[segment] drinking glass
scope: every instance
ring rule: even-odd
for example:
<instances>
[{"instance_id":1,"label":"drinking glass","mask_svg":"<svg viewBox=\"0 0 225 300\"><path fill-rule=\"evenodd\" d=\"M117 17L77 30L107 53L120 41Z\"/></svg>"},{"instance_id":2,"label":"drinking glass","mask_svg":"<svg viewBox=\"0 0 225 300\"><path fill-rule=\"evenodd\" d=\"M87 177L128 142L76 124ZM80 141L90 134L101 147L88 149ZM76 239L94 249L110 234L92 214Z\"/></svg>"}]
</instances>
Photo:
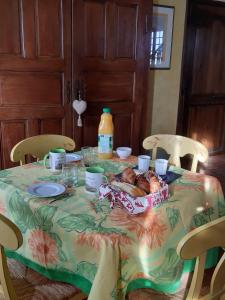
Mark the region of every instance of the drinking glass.
<instances>
[{"instance_id":1,"label":"drinking glass","mask_svg":"<svg viewBox=\"0 0 225 300\"><path fill-rule=\"evenodd\" d=\"M62 182L65 186L69 188L72 187L76 186L78 182L78 170L77 166L73 163L65 163L67 164L63 164L62 169Z\"/></svg>"},{"instance_id":2,"label":"drinking glass","mask_svg":"<svg viewBox=\"0 0 225 300\"><path fill-rule=\"evenodd\" d=\"M93 165L95 160L95 157L94 148L86 146L87 147L82 147L81 150L83 158L84 165L88 167L89 166Z\"/></svg>"}]
</instances>

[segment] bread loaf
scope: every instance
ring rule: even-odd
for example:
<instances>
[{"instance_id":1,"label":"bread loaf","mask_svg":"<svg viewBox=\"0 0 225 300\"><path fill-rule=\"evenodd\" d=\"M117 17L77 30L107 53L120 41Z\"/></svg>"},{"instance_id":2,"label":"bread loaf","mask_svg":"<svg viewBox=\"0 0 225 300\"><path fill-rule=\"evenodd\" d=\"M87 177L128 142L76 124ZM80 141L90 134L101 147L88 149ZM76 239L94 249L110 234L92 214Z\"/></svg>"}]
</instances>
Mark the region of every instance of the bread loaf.
<instances>
[{"instance_id":1,"label":"bread loaf","mask_svg":"<svg viewBox=\"0 0 225 300\"><path fill-rule=\"evenodd\" d=\"M158 177L152 176L150 180L150 193L154 193L159 191L161 187L159 182L157 178Z\"/></svg>"},{"instance_id":2,"label":"bread loaf","mask_svg":"<svg viewBox=\"0 0 225 300\"><path fill-rule=\"evenodd\" d=\"M122 181L134 185L136 179L136 175L133 169L128 167L129 168L124 169L122 173Z\"/></svg>"},{"instance_id":3,"label":"bread loaf","mask_svg":"<svg viewBox=\"0 0 225 300\"><path fill-rule=\"evenodd\" d=\"M144 176L139 176L137 182L137 187L141 188L143 190L148 194L150 193L150 185L149 183Z\"/></svg>"},{"instance_id":4,"label":"bread loaf","mask_svg":"<svg viewBox=\"0 0 225 300\"><path fill-rule=\"evenodd\" d=\"M120 182L115 181L111 182L112 185L116 187L121 188L119 189L129 194L134 197L142 197L146 195L146 192L143 190L133 185L129 184L125 182Z\"/></svg>"}]
</instances>

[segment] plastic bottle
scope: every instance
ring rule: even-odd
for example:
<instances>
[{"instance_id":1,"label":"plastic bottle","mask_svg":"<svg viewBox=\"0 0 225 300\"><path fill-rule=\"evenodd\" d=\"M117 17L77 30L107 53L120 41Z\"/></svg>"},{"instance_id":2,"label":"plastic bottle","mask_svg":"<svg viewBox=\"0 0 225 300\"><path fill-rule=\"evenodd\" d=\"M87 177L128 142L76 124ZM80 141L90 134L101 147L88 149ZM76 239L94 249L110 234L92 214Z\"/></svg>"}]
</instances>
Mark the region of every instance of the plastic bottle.
<instances>
[{"instance_id":1,"label":"plastic bottle","mask_svg":"<svg viewBox=\"0 0 225 300\"><path fill-rule=\"evenodd\" d=\"M101 118L98 130L98 157L101 159L108 159L112 158L113 154L113 134L114 128L112 118L112 116L109 108L103 108L103 113L101 116Z\"/></svg>"}]
</instances>

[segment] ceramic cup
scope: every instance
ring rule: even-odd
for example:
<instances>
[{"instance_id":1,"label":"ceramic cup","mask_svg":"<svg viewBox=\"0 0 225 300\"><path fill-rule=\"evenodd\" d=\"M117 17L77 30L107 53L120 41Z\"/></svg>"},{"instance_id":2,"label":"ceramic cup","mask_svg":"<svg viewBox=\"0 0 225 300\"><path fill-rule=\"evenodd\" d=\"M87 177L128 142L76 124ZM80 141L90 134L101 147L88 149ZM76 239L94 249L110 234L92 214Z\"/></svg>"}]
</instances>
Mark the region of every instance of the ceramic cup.
<instances>
[{"instance_id":1,"label":"ceramic cup","mask_svg":"<svg viewBox=\"0 0 225 300\"><path fill-rule=\"evenodd\" d=\"M94 167L90 167L86 168L85 177L85 187L87 191L92 192L98 192L100 186L103 182L103 180L107 181L107 180L106 176L102 175L104 174L104 169L100 167L96 166Z\"/></svg>"},{"instance_id":2,"label":"ceramic cup","mask_svg":"<svg viewBox=\"0 0 225 300\"><path fill-rule=\"evenodd\" d=\"M166 175L168 164L168 160L164 159L156 159L155 162L155 172L159 175Z\"/></svg>"},{"instance_id":3,"label":"ceramic cup","mask_svg":"<svg viewBox=\"0 0 225 300\"><path fill-rule=\"evenodd\" d=\"M138 156L138 170L140 171L147 172L149 169L151 157L146 155L142 155Z\"/></svg>"},{"instance_id":4,"label":"ceramic cup","mask_svg":"<svg viewBox=\"0 0 225 300\"><path fill-rule=\"evenodd\" d=\"M46 168L50 169L50 171L55 172L56 172L62 169L62 165L66 162L66 153L65 149L61 148L56 148L51 150L50 150L48 154L45 155L44 160L44 164ZM47 158L49 158L49 165L47 165Z\"/></svg>"}]
</instances>

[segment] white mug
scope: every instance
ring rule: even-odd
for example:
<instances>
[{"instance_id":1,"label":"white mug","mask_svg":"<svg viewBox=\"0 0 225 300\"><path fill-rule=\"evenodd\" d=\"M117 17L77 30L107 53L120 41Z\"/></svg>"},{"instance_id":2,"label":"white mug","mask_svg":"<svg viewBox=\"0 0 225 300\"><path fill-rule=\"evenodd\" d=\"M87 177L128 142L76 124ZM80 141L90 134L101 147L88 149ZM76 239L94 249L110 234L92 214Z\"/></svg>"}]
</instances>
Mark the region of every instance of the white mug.
<instances>
[{"instance_id":1,"label":"white mug","mask_svg":"<svg viewBox=\"0 0 225 300\"><path fill-rule=\"evenodd\" d=\"M166 175L168 164L168 160L164 159L156 159L155 162L155 172L159 175Z\"/></svg>"},{"instance_id":2,"label":"white mug","mask_svg":"<svg viewBox=\"0 0 225 300\"><path fill-rule=\"evenodd\" d=\"M90 167L86 168L85 177L85 187L87 191L92 192L96 192L98 191L100 186L103 182L104 178L107 182L107 180L106 176L102 175L104 174L104 169L100 167L96 166L94 167Z\"/></svg>"},{"instance_id":3,"label":"white mug","mask_svg":"<svg viewBox=\"0 0 225 300\"><path fill-rule=\"evenodd\" d=\"M65 149L61 148L56 148L51 150L50 150L48 154L45 155L44 159L44 163L45 167L50 169L50 171L54 172L58 171L62 169L62 165L66 162L66 153ZM47 159L49 156L49 166L47 166Z\"/></svg>"},{"instance_id":4,"label":"white mug","mask_svg":"<svg viewBox=\"0 0 225 300\"><path fill-rule=\"evenodd\" d=\"M151 157L146 155L142 155L138 156L138 170L145 172L147 172L149 170Z\"/></svg>"}]
</instances>

